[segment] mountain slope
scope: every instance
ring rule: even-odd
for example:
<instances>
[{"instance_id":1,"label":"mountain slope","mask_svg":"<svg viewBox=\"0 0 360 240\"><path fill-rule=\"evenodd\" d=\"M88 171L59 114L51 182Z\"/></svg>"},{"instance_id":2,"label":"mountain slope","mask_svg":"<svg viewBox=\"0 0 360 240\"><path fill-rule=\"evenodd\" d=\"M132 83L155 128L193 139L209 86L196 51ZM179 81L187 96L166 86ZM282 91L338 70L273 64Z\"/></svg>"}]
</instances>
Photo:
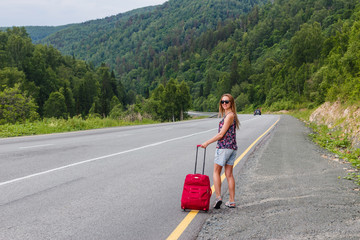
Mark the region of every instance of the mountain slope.
<instances>
[{"instance_id":1,"label":"mountain slope","mask_svg":"<svg viewBox=\"0 0 360 240\"><path fill-rule=\"evenodd\" d=\"M273 110L291 109L305 107L314 107L328 100L356 101L360 100L359 64L358 57L360 53L359 34L359 21L360 5L358 1L350 0L323 1L311 0L303 1L293 0L275 0L274 2L253 10L246 18L240 19L233 23L236 27L233 34L225 40L218 43L216 47L212 48L209 56L205 56L200 60L191 60L189 65L196 66L193 62L197 62L201 64L196 70L192 69L191 73L200 72L196 79L202 79L193 85L198 89L192 92L195 97L194 107L199 110L207 110L207 106L214 110L216 109L216 99L224 92L231 92L235 97L238 108L242 110L265 106ZM185 76L189 76L189 70L177 72L176 77L181 79Z\"/></svg>"},{"instance_id":2,"label":"mountain slope","mask_svg":"<svg viewBox=\"0 0 360 240\"><path fill-rule=\"evenodd\" d=\"M234 19L244 12L248 12L254 5L263 3L266 0L229 0L225 2L220 0L209 0L205 2L200 0L170 0L164 4L155 8L144 8L142 12L134 12L127 18L123 18L122 15L118 15L99 20L86 22L78 25L73 26L50 36L39 42L53 45L64 54L73 55L76 57L89 61L97 65L104 62L117 69L118 75L137 67L137 55L145 55L158 53L174 45L186 44L189 39L199 35L208 29L215 29L219 22L222 22L227 19ZM122 66L124 63L126 67Z\"/></svg>"}]
</instances>

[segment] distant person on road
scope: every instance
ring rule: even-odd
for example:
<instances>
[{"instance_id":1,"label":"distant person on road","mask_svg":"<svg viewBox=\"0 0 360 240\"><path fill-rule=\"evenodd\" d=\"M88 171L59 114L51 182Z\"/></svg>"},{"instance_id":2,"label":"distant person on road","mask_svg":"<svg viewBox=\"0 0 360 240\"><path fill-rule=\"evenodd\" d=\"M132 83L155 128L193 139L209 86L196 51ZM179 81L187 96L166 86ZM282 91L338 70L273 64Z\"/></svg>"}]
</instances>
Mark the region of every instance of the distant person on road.
<instances>
[{"instance_id":1,"label":"distant person on road","mask_svg":"<svg viewBox=\"0 0 360 240\"><path fill-rule=\"evenodd\" d=\"M225 167L225 175L227 179L228 183L229 193L229 201L224 204L230 208L236 208L235 197L235 181L233 175L233 167L236 157L237 150L236 133L236 129L239 129L240 123L237 116L236 107L233 96L229 94L225 94L220 98L219 105L219 115L224 118L219 122L218 134L213 137L205 142L200 147L205 148L210 144L217 141L217 145L215 155L214 164L213 179L215 190L216 195L216 199L214 205L214 209L219 209L222 203L221 190L221 177L220 175L223 167Z\"/></svg>"}]
</instances>

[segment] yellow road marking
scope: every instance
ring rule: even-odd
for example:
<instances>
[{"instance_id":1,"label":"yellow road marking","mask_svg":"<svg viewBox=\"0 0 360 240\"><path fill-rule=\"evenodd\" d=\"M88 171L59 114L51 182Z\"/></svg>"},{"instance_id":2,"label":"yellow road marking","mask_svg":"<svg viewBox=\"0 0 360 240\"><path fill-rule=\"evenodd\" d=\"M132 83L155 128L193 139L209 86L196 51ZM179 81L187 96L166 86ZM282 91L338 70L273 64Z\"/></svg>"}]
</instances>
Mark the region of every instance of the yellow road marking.
<instances>
[{"instance_id":1,"label":"yellow road marking","mask_svg":"<svg viewBox=\"0 0 360 240\"><path fill-rule=\"evenodd\" d=\"M196 210L191 210L187 215L175 229L168 237L167 240L177 240L185 230L198 213L200 211ZM273 125L260 136L237 158L234 164L234 168L242 159L251 149L262 137L266 134L279 122L280 118L273 124ZM224 172L221 177L221 182L222 182L226 179L225 174ZM215 192L215 189L213 184L211 188L213 193Z\"/></svg>"},{"instance_id":2,"label":"yellow road marking","mask_svg":"<svg viewBox=\"0 0 360 240\"><path fill-rule=\"evenodd\" d=\"M167 239L169 240L178 239L185 230L190 223L195 217L199 211L200 210L191 210L187 215L177 227L169 236Z\"/></svg>"}]
</instances>

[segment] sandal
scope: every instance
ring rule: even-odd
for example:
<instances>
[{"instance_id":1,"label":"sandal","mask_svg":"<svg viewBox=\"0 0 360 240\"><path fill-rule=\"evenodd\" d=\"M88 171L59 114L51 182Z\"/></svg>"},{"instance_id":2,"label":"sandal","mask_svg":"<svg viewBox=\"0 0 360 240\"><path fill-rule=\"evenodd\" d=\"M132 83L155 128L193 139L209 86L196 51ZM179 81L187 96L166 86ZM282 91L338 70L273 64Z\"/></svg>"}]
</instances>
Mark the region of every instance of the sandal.
<instances>
[{"instance_id":1,"label":"sandal","mask_svg":"<svg viewBox=\"0 0 360 240\"><path fill-rule=\"evenodd\" d=\"M220 209L221 203L222 205L222 201L221 197L216 197L214 205L215 210L216 209Z\"/></svg>"},{"instance_id":2,"label":"sandal","mask_svg":"<svg viewBox=\"0 0 360 240\"><path fill-rule=\"evenodd\" d=\"M236 203L235 202L231 202L227 201L225 204L225 206L227 206L229 208L235 208L236 207Z\"/></svg>"}]
</instances>

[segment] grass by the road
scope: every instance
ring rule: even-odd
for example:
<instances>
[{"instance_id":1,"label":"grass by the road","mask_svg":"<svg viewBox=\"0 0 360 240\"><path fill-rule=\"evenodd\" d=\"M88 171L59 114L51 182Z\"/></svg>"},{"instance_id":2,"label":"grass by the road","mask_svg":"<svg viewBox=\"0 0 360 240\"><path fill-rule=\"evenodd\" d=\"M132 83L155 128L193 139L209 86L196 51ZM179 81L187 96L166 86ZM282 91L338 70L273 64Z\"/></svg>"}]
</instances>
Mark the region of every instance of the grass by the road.
<instances>
[{"instance_id":1,"label":"grass by the road","mask_svg":"<svg viewBox=\"0 0 360 240\"><path fill-rule=\"evenodd\" d=\"M23 136L44 134L65 132L94 129L109 127L126 126L133 125L148 124L157 123L156 121L148 119L137 120L133 121L117 120L109 118L93 118L83 119L80 117L74 117L66 120L62 119L48 118L32 122L19 123L15 124L8 124L0 125L0 137L8 137Z\"/></svg>"},{"instance_id":2,"label":"grass by the road","mask_svg":"<svg viewBox=\"0 0 360 240\"><path fill-rule=\"evenodd\" d=\"M0 138L35 135L67 132L85 130L96 129L110 127L128 126L135 125L155 124L161 122L145 118L136 118L132 120L122 119L113 119L108 117L106 118L95 117L84 119L78 116L76 116L66 120L64 119L49 118L45 118L41 120L30 122L11 124L6 124L0 125ZM190 119L197 119L206 118L206 116L194 116Z\"/></svg>"}]
</instances>

